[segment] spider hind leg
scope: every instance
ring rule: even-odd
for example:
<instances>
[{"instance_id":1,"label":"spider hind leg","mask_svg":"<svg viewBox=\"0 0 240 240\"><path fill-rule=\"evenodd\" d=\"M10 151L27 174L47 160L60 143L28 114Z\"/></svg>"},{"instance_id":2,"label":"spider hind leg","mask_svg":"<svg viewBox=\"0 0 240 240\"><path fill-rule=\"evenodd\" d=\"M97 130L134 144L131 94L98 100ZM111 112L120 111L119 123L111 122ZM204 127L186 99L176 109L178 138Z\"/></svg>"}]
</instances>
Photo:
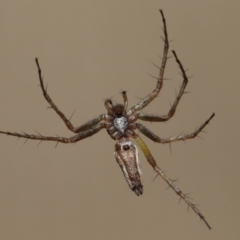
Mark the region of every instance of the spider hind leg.
<instances>
[{"instance_id":1,"label":"spider hind leg","mask_svg":"<svg viewBox=\"0 0 240 240\"><path fill-rule=\"evenodd\" d=\"M133 137L144 154L147 160L152 167L157 173L158 175L162 177L165 182L169 185L169 187L173 189L176 194L180 197L180 199L184 200L185 202L188 206L190 208L195 212L206 225L210 230L211 228L211 227L205 218L201 213L197 206L191 202L189 197L185 194L174 184L174 180L169 179L157 164L151 153L148 148L144 141L136 134L134 134Z\"/></svg>"}]
</instances>

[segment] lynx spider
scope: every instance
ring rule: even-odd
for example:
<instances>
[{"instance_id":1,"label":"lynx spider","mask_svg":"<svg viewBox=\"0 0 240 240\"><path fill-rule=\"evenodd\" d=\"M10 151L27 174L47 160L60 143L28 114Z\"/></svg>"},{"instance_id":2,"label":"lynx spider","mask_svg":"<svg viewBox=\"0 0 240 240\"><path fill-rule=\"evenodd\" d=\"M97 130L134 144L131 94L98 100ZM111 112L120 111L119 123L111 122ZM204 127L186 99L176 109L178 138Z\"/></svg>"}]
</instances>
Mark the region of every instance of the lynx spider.
<instances>
[{"instance_id":1,"label":"lynx spider","mask_svg":"<svg viewBox=\"0 0 240 240\"><path fill-rule=\"evenodd\" d=\"M129 186L135 193L138 196L143 193L142 176L139 161L138 150L135 144L130 138L133 138L144 154L148 162L153 168L166 182L175 192L204 222L209 229L212 229L207 221L196 206L191 201L189 197L185 194L174 184L174 180L168 178L157 164L144 141L134 130L138 130L144 135L153 141L164 144L179 141L183 141L194 138L202 131L214 116L214 113L198 128L192 134L185 134L164 139L159 137L140 123L136 122L138 120L154 122L164 122L169 120L174 114L178 104L184 92L188 82L188 78L182 64L178 58L176 52L172 51L175 59L181 71L183 81L175 100L168 113L162 116L151 114L146 114L139 111L144 108L157 97L162 87L164 78L164 73L168 57L169 43L165 17L162 10L160 10L163 24L164 42L162 61L157 79L156 89L134 106L128 109L128 101L126 91L121 92L123 99L123 104L113 103L110 99L106 99L104 103L107 110L107 114L102 114L95 118L78 127L74 127L72 124L58 108L54 103L48 94L47 90L44 86L40 66L37 58L35 59L37 67L41 89L45 99L64 122L69 130L77 134L69 138L35 135L31 134L0 131L0 133L21 138L44 141L53 141L65 143L74 143L98 133L101 129L105 128L112 139L118 141L115 146L115 157L123 172L125 178Z\"/></svg>"}]
</instances>

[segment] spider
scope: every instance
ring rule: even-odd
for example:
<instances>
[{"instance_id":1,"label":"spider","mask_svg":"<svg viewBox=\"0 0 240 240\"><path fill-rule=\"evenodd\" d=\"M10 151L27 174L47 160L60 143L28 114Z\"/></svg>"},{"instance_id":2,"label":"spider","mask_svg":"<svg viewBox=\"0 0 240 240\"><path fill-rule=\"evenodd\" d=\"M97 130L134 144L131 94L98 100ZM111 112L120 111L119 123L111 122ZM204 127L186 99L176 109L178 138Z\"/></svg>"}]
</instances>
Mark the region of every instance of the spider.
<instances>
[{"instance_id":1,"label":"spider","mask_svg":"<svg viewBox=\"0 0 240 240\"><path fill-rule=\"evenodd\" d=\"M62 137L42 136L41 134L35 135L31 134L0 131L0 133L21 138L44 141L54 141L64 143L75 143L93 135L105 128L112 139L117 141L114 154L117 162L121 168L124 176L129 186L138 197L143 193L143 185L137 146L131 139L133 139L141 149L147 160L156 172L159 175L165 180L169 187L173 189L178 196L185 201L188 206L203 220L207 227L211 230L211 227L199 210L191 201L189 197L185 194L174 184L174 180L168 178L158 165L142 138L134 131L137 130L141 133L155 142L164 144L179 141L183 141L194 138L202 131L214 116L214 113L198 128L192 133L188 134L183 134L176 137L161 138L136 120L155 122L165 122L172 118L180 100L185 91L188 82L188 78L182 64L178 58L176 52L172 51L174 57L180 69L183 79L182 84L174 102L167 114L162 116L151 114L147 114L139 112L157 97L162 87L164 78L164 73L168 57L169 43L165 17L162 10L159 10L162 17L164 38L163 36L164 46L162 60L156 86L152 92L135 105L128 109L128 101L126 91L122 91L123 104L113 103L111 99L107 99L103 102L107 110L107 114L102 114L78 127L74 127L72 123L65 116L54 103L47 92L47 88L44 87L43 79L38 59L35 59L36 62L41 89L44 97L51 107L60 117L64 122L69 130L77 134L69 138Z\"/></svg>"}]
</instances>

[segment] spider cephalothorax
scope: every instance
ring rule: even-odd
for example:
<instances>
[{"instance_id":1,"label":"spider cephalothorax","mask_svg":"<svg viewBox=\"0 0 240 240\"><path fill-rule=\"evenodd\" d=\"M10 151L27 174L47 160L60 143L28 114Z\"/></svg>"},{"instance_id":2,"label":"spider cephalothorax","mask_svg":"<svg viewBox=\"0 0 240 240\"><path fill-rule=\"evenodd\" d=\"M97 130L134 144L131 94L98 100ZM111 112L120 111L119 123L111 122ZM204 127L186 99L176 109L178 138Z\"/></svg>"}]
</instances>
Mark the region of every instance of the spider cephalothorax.
<instances>
[{"instance_id":1,"label":"spider cephalothorax","mask_svg":"<svg viewBox=\"0 0 240 240\"><path fill-rule=\"evenodd\" d=\"M72 124L58 108L54 103L48 94L44 85L39 63L37 58L36 61L41 89L45 98L48 102L53 110L57 113L64 122L69 130L77 134L69 138L37 135L22 133L17 133L2 131L0 133L21 138L44 141L52 141L66 143L74 143L91 136L95 134L105 127L111 138L118 141L115 146L115 156L118 163L122 170L126 180L131 189L139 196L143 193L142 179L137 148L135 143L130 139L133 139L141 149L149 163L157 173L160 176L165 180L169 187L173 189L178 196L185 201L190 208L202 219L209 229L211 228L205 218L200 212L198 208L190 200L178 187L174 185L174 180L169 179L157 164L144 141L134 130L138 131L155 142L164 144L179 141L184 141L188 139L195 138L206 126L214 116L214 113L198 128L192 134L182 134L176 137L166 138L160 138L139 122L135 122L138 120L154 122L163 122L169 120L174 114L178 104L184 92L188 82L188 78L182 64L173 50L172 52L181 72L183 79L182 84L174 102L169 111L166 115L146 114L139 112L144 108L153 100L157 97L162 87L164 77L164 73L168 57L169 44L166 23L162 10L160 12L162 17L164 38L163 36L164 46L162 60L158 77L156 86L152 92L131 108L127 109L128 103L126 92L122 90L123 104L119 104L113 103L110 99L106 99L104 104L107 110L107 114L102 114L82 125L76 128Z\"/></svg>"},{"instance_id":2,"label":"spider cephalothorax","mask_svg":"<svg viewBox=\"0 0 240 240\"><path fill-rule=\"evenodd\" d=\"M123 90L122 94L124 101L124 105L116 103L114 105L110 99L106 99L105 102L105 106L108 111L108 114L104 116L105 123L105 127L108 133L114 140L118 140L124 137L128 137L132 135L132 131L136 129L136 124L133 123L137 120L137 117L133 114L129 114L127 111L127 98L125 90L124 92Z\"/></svg>"}]
</instances>

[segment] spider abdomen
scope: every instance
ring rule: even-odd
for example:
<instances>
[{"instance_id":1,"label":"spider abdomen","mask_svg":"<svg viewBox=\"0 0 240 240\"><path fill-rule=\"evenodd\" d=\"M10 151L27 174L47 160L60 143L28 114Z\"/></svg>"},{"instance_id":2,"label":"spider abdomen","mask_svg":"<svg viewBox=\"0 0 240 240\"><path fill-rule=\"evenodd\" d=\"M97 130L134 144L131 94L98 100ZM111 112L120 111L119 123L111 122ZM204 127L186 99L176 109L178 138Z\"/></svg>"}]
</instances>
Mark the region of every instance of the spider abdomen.
<instances>
[{"instance_id":1,"label":"spider abdomen","mask_svg":"<svg viewBox=\"0 0 240 240\"><path fill-rule=\"evenodd\" d=\"M142 176L141 170L140 167L140 163L138 154L138 150L136 146L132 141L127 138L123 138L118 142L116 143L115 148L115 157L118 163L121 168L125 178L130 188L134 191L137 196L141 195L143 193Z\"/></svg>"}]
</instances>

